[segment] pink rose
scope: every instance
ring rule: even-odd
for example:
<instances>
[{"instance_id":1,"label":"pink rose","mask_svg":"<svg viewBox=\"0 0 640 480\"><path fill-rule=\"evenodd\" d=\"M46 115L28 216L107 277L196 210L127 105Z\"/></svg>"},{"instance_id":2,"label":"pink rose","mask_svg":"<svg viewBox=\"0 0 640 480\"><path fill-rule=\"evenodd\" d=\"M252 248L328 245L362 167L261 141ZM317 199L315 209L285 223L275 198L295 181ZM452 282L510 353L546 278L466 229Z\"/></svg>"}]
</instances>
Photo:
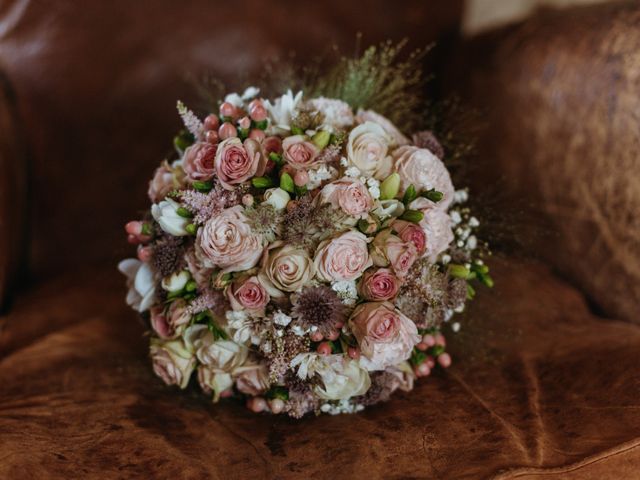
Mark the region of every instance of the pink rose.
<instances>
[{"instance_id":1,"label":"pink rose","mask_svg":"<svg viewBox=\"0 0 640 480\"><path fill-rule=\"evenodd\" d=\"M356 119L358 123L364 123L368 121L375 123L381 126L385 131L393 140L394 144L400 146L409 144L409 139L401 133L393 123L385 117L372 110L364 110L360 109L357 114Z\"/></svg>"},{"instance_id":2,"label":"pink rose","mask_svg":"<svg viewBox=\"0 0 640 480\"><path fill-rule=\"evenodd\" d=\"M435 262L440 254L447 250L454 238L454 236L452 228L453 224L448 213L439 208L432 202L425 198L419 198L410 203L410 208L421 211L424 216L420 222L420 226L425 233L426 243L426 247L423 256L426 256L431 262Z\"/></svg>"},{"instance_id":3,"label":"pink rose","mask_svg":"<svg viewBox=\"0 0 640 480\"><path fill-rule=\"evenodd\" d=\"M333 281L354 280L358 278L363 272L373 264L368 252L367 243L367 237L360 232L354 231L348 231L332 239L326 240L320 243L316 252L314 259L317 275L321 280L329 282Z\"/></svg>"},{"instance_id":4,"label":"pink rose","mask_svg":"<svg viewBox=\"0 0 640 480\"><path fill-rule=\"evenodd\" d=\"M284 160L295 169L306 169L312 166L318 156L319 152L318 148L311 142L307 141L305 136L301 135L296 135L285 138L282 144Z\"/></svg>"},{"instance_id":5,"label":"pink rose","mask_svg":"<svg viewBox=\"0 0 640 480\"><path fill-rule=\"evenodd\" d=\"M236 388L243 394L255 396L264 393L269 387L269 377L266 365L262 364L257 364L253 365L245 365L234 370L233 375L237 376L236 381Z\"/></svg>"},{"instance_id":6,"label":"pink rose","mask_svg":"<svg viewBox=\"0 0 640 480\"><path fill-rule=\"evenodd\" d=\"M426 234L422 227L414 223L402 220L395 220L392 224L392 228L396 231L401 239L405 242L414 244L419 255L424 254L426 247Z\"/></svg>"},{"instance_id":7,"label":"pink rose","mask_svg":"<svg viewBox=\"0 0 640 480\"><path fill-rule=\"evenodd\" d=\"M354 217L360 217L365 216L373 207L373 200L366 186L359 180L346 177L345 178L332 182L324 186L320 194L322 202L330 203L335 206L340 207L343 212Z\"/></svg>"},{"instance_id":8,"label":"pink rose","mask_svg":"<svg viewBox=\"0 0 640 480\"><path fill-rule=\"evenodd\" d=\"M185 150L182 167L190 181L206 181L211 179L215 175L214 162L216 156L217 146L210 143L202 142L196 142Z\"/></svg>"},{"instance_id":9,"label":"pink rose","mask_svg":"<svg viewBox=\"0 0 640 480\"><path fill-rule=\"evenodd\" d=\"M268 303L271 298L256 276L253 276L246 279L242 279L235 282L227 288L227 295L233 310L247 310L253 312L261 312Z\"/></svg>"},{"instance_id":10,"label":"pink rose","mask_svg":"<svg viewBox=\"0 0 640 480\"><path fill-rule=\"evenodd\" d=\"M372 301L382 301L391 300L396 297L400 287L400 282L390 269L384 268L367 270L364 274L358 285L358 289L361 296L367 300Z\"/></svg>"},{"instance_id":11,"label":"pink rose","mask_svg":"<svg viewBox=\"0 0 640 480\"><path fill-rule=\"evenodd\" d=\"M263 151L264 149L264 155L268 157L270 153L282 154L282 141L279 137L275 136L269 136L264 139L262 143Z\"/></svg>"},{"instance_id":12,"label":"pink rose","mask_svg":"<svg viewBox=\"0 0 640 480\"><path fill-rule=\"evenodd\" d=\"M442 193L444 197L434 205L446 212L453 199L454 193L454 189L449 172L441 160L428 150L415 147L416 146L404 146L394 150L392 155L394 160L394 170L400 175L401 181L401 195L412 183L418 192L433 189Z\"/></svg>"},{"instance_id":13,"label":"pink rose","mask_svg":"<svg viewBox=\"0 0 640 480\"><path fill-rule=\"evenodd\" d=\"M242 183L254 176L261 176L264 172L266 161L259 143L252 139L245 140L244 146L239 138L235 137L231 137L224 140L218 145L214 163L215 172L223 187L227 189L233 189L234 185Z\"/></svg>"},{"instance_id":14,"label":"pink rose","mask_svg":"<svg viewBox=\"0 0 640 480\"><path fill-rule=\"evenodd\" d=\"M238 205L224 210L218 215L211 218L198 230L196 242L196 252L203 265L210 268L216 267L221 268L225 272L233 272L246 270L255 266L259 261L263 251L262 238L254 233L246 222L242 206Z\"/></svg>"},{"instance_id":15,"label":"pink rose","mask_svg":"<svg viewBox=\"0 0 640 480\"><path fill-rule=\"evenodd\" d=\"M383 370L388 367L396 365L408 359L415 345L421 341L416 325L389 302L372 302L361 304L355 309L349 321L352 331L359 343L362 356L360 364L369 370Z\"/></svg>"},{"instance_id":16,"label":"pink rose","mask_svg":"<svg viewBox=\"0 0 640 480\"><path fill-rule=\"evenodd\" d=\"M158 336L164 339L170 339L175 338L181 334L191 320L191 316L188 312L185 300L179 299L171 303L168 310L160 306L155 306L150 309L151 319L151 326Z\"/></svg>"},{"instance_id":17,"label":"pink rose","mask_svg":"<svg viewBox=\"0 0 640 480\"><path fill-rule=\"evenodd\" d=\"M392 234L390 229L385 229L377 234L373 242L372 254L373 260L376 265L385 267L391 265L397 277L402 278L406 275L418 256L417 249L413 243L404 241L399 237Z\"/></svg>"},{"instance_id":18,"label":"pink rose","mask_svg":"<svg viewBox=\"0 0 640 480\"><path fill-rule=\"evenodd\" d=\"M179 186L179 180L176 176L176 169L173 169L166 161L161 166L157 168L152 179L149 184L148 193L150 200L154 203L158 203L165 198L168 193Z\"/></svg>"}]
</instances>

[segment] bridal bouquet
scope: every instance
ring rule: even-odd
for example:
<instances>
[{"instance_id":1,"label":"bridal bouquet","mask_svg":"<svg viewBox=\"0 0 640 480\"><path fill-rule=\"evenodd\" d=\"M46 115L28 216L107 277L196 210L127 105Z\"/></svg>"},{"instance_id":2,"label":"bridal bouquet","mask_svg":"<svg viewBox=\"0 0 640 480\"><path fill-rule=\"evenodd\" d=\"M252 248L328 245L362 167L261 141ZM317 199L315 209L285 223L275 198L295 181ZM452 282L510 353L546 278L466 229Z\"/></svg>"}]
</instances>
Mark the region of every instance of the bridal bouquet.
<instances>
[{"instance_id":1,"label":"bridal bouquet","mask_svg":"<svg viewBox=\"0 0 640 480\"><path fill-rule=\"evenodd\" d=\"M137 259L126 259L118 266L128 279L127 303L150 322L150 356L155 373L166 383L185 389L192 379L213 401L232 396L246 399L248 407L256 412L286 413L297 418L308 412L348 413L387 399L395 390L411 391L415 380L452 363L441 328L475 294L471 282L493 283L481 258L486 249L473 232L480 224L465 205L467 190L455 190L443 159L445 151L432 131L417 131L410 139L372 105L367 109L341 99L287 92L277 98L265 99L253 86L241 94L227 94L216 112L200 118L178 101L185 128L174 140L177 156L163 162L153 175L148 192L152 205L146 218L126 224L129 242L137 245Z\"/></svg>"}]
</instances>

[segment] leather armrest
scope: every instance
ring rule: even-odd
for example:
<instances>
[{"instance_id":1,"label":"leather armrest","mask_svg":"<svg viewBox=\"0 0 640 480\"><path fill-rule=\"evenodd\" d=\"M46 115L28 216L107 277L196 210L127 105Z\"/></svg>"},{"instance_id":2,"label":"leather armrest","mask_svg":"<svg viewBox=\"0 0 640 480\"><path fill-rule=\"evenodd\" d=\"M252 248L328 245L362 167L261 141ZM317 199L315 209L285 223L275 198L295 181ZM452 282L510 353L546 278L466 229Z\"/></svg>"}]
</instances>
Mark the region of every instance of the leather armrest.
<instances>
[{"instance_id":1,"label":"leather armrest","mask_svg":"<svg viewBox=\"0 0 640 480\"><path fill-rule=\"evenodd\" d=\"M0 69L0 137L0 312L6 309L9 303L11 290L15 285L19 275L24 271L23 264L25 250L27 218L26 193L27 164L23 139L19 126L14 92L7 77Z\"/></svg>"},{"instance_id":2,"label":"leather armrest","mask_svg":"<svg viewBox=\"0 0 640 480\"><path fill-rule=\"evenodd\" d=\"M605 314L640 322L640 32L640 5L635 1L559 10L542 10L523 24L469 40L461 46L449 77L459 93L483 114L483 127L478 150L482 171L478 176L478 192L497 182L500 193L509 203L522 205L525 213L514 216L517 230L528 237L529 250L545 259L580 287Z\"/></svg>"}]
</instances>

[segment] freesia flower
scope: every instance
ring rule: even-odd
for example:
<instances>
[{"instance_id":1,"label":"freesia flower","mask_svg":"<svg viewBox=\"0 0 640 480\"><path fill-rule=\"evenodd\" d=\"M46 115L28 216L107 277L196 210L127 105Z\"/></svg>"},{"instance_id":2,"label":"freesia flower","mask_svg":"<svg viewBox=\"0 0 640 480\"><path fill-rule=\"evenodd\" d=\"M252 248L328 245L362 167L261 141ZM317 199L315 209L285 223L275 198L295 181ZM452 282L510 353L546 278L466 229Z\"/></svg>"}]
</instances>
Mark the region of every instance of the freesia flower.
<instances>
[{"instance_id":1,"label":"freesia flower","mask_svg":"<svg viewBox=\"0 0 640 480\"><path fill-rule=\"evenodd\" d=\"M169 198L168 198L152 206L151 211L153 217L164 231L174 236L182 236L189 235L185 227L189 224L189 220L179 215L177 211L180 206L177 202Z\"/></svg>"},{"instance_id":2,"label":"freesia flower","mask_svg":"<svg viewBox=\"0 0 640 480\"><path fill-rule=\"evenodd\" d=\"M155 300L155 284L152 271L149 265L136 259L127 259L122 261L118 265L118 270L127 277L127 285L129 289L127 295L126 300L127 304L137 311L142 312L148 310Z\"/></svg>"},{"instance_id":3,"label":"freesia flower","mask_svg":"<svg viewBox=\"0 0 640 480\"><path fill-rule=\"evenodd\" d=\"M268 99L264 103L269 113L272 121L271 130L276 130L268 132L271 134L278 133L282 131L286 132L290 130L290 124L293 117L303 96L303 92L301 90L294 96L291 90L288 90L287 93L276 99L272 104Z\"/></svg>"}]
</instances>

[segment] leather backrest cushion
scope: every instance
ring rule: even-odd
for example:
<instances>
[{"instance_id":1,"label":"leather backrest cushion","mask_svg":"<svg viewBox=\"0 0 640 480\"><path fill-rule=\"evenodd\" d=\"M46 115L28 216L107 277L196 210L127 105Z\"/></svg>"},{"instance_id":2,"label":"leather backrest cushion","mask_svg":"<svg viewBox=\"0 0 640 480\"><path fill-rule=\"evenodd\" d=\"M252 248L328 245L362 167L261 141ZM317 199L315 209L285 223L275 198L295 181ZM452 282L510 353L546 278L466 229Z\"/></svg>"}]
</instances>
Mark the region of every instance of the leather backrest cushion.
<instances>
[{"instance_id":1,"label":"leather backrest cushion","mask_svg":"<svg viewBox=\"0 0 640 480\"><path fill-rule=\"evenodd\" d=\"M413 47L425 45L458 28L462 0L407 1L399 4L382 0L310 2L250 0L231 2L155 0L151 1L98 0L89 2L14 0L0 5L0 57L15 88L31 155L31 194L34 204L31 230L33 267L36 273L50 272L83 261L116 259L131 251L124 241L122 224L148 206L145 191L152 171L170 150L173 133L181 126L174 109L177 98L193 105L196 96L193 88L185 79L185 74L199 75L208 70L233 87L235 78L252 78L266 57L297 51L299 61L329 52L333 43L353 50L357 32L363 32L363 44L408 37Z\"/></svg>"}]
</instances>

